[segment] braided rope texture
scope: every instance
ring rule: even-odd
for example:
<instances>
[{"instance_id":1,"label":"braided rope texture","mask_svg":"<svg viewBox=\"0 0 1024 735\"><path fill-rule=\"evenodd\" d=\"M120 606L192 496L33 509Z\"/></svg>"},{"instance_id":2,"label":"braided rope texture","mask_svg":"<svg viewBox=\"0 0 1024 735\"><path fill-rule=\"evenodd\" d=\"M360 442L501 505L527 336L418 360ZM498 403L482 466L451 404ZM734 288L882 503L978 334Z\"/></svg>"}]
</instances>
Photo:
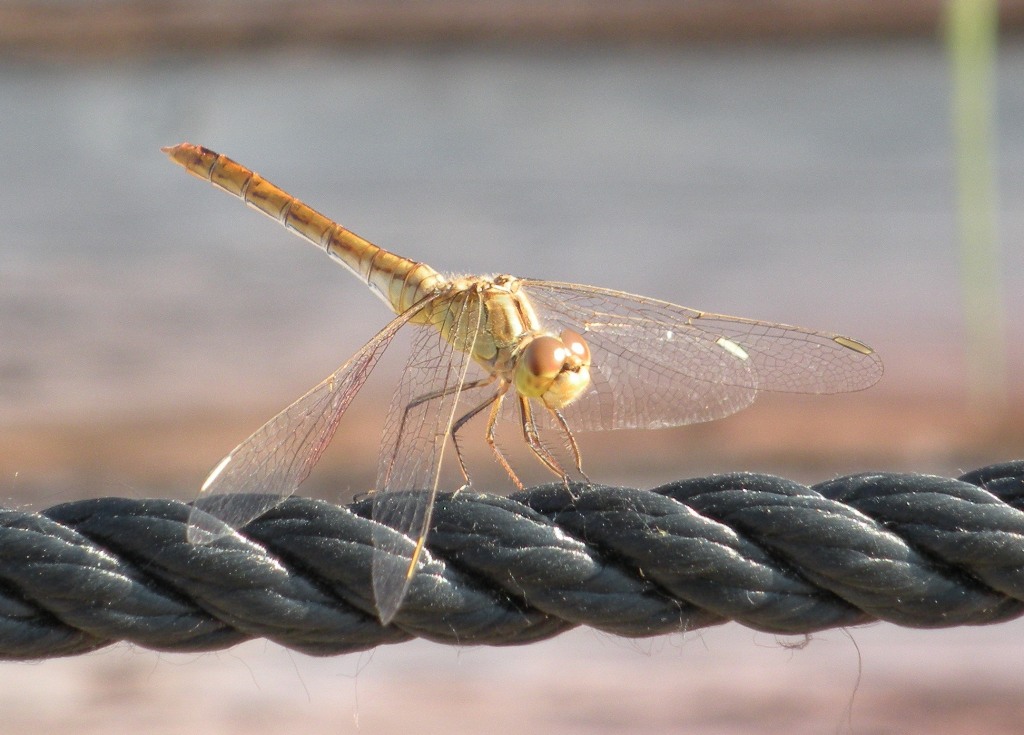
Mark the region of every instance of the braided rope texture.
<instances>
[{"instance_id":1,"label":"braided rope texture","mask_svg":"<svg viewBox=\"0 0 1024 735\"><path fill-rule=\"evenodd\" d=\"M376 618L371 586L372 528L370 501L343 506L302 498L292 498L239 531L205 546L186 542L189 505L173 500L105 498L67 503L39 512L0 510L0 659L35 659L80 654L121 640L165 652L218 650L257 636L312 655L335 655L420 637L455 645L511 645L543 640L580 624L625 637L649 636L735 621L757 630L791 635L879 620L921 628L998 623L1022 615L1024 601L1024 460L981 468L957 479L915 474L872 473L841 477L810 487L769 475L738 473L683 480L649 491L601 486L544 485L506 498L467 492L439 496L427 548L408 595L391 626L382 627Z\"/></svg>"}]
</instances>

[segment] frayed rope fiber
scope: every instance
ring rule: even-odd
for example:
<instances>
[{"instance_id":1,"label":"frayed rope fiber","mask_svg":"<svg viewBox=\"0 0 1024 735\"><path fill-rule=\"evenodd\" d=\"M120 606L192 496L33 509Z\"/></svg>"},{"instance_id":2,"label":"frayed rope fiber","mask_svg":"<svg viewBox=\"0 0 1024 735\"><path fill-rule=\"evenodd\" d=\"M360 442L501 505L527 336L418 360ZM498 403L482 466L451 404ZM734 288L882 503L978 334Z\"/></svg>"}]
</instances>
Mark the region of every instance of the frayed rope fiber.
<instances>
[{"instance_id":1,"label":"frayed rope fiber","mask_svg":"<svg viewBox=\"0 0 1024 735\"><path fill-rule=\"evenodd\" d=\"M185 532L190 506L173 500L106 498L66 503L38 513L19 510L0 511L0 659L36 659L84 653L122 640L160 651L201 651L225 648L259 636L312 655L333 655L421 637L455 645L516 645L541 640L582 624L620 636L649 636L735 621L762 632L797 634L879 620L916 628L995 623L1021 616L1024 595L1024 460L986 467L955 479L913 474L872 473L842 477L809 487L775 476L741 473L682 480L653 490L553 484L505 497L466 492L439 497L423 562L391 626L378 624L371 589L372 527L369 500L345 507L294 497L234 534L207 545L189 545Z\"/></svg>"}]
</instances>

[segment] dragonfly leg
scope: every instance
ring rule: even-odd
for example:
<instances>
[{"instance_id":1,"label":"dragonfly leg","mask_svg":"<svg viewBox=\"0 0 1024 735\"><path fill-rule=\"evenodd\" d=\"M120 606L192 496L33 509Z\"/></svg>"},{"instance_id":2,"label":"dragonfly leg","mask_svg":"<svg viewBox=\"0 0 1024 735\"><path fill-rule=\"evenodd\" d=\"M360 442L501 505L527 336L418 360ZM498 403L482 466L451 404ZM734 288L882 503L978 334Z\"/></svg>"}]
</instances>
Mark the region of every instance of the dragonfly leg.
<instances>
[{"instance_id":1,"label":"dragonfly leg","mask_svg":"<svg viewBox=\"0 0 1024 735\"><path fill-rule=\"evenodd\" d=\"M495 425L500 414L500 410L509 386L505 383L497 398L493 403L489 417L485 437L487 442L499 463L519 490L525 490L523 485L495 441Z\"/></svg>"},{"instance_id":2,"label":"dragonfly leg","mask_svg":"<svg viewBox=\"0 0 1024 735\"><path fill-rule=\"evenodd\" d=\"M466 423L486 408L495 404L499 406L504 395L508 389L508 384L503 384L495 394L471 409L454 422L450 431L450 435L465 483L460 490L469 487L470 480L467 468L459 446L457 434ZM493 375L491 379L481 385L472 387L482 387L493 381Z\"/></svg>"},{"instance_id":3,"label":"dragonfly leg","mask_svg":"<svg viewBox=\"0 0 1024 735\"><path fill-rule=\"evenodd\" d=\"M429 401L439 399L458 391L465 391L487 386L493 382L495 378L493 374L488 377L466 383L460 387L456 385L447 387L442 390L433 391L422 395L409 402L404 408L396 436L402 437L409 413L415 408ZM396 442L388 464L388 470L384 479L384 486L387 487L397 458L398 442ZM459 456L460 465L462 463L461 454ZM459 448L455 445L457 453Z\"/></svg>"},{"instance_id":4,"label":"dragonfly leg","mask_svg":"<svg viewBox=\"0 0 1024 735\"><path fill-rule=\"evenodd\" d=\"M582 469L582 462L581 455L576 440L561 411L549 408L548 409L555 418L565 436L568 445L573 455L575 465L579 473L589 485L590 479Z\"/></svg>"},{"instance_id":5,"label":"dragonfly leg","mask_svg":"<svg viewBox=\"0 0 1024 735\"><path fill-rule=\"evenodd\" d=\"M567 481L567 475L551 452L542 443L533 413L527 397L520 395L519 400L521 420L524 438L534 455L555 475Z\"/></svg>"}]
</instances>

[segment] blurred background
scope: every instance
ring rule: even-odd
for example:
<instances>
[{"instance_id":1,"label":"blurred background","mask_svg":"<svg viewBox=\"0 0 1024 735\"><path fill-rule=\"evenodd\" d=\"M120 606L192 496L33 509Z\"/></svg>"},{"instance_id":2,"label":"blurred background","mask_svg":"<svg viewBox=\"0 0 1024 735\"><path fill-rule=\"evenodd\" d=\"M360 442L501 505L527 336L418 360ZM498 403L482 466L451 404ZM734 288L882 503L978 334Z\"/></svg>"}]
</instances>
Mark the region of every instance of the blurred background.
<instances>
[{"instance_id":1,"label":"blurred background","mask_svg":"<svg viewBox=\"0 0 1024 735\"><path fill-rule=\"evenodd\" d=\"M84 496L193 497L212 465L250 432L337 367L389 320L389 314L364 286L317 251L166 161L158 147L187 140L226 153L372 241L447 272L512 274L608 286L705 309L840 332L872 344L886 362L885 378L867 393L832 397L771 396L729 420L676 430L579 437L588 472L595 480L645 487L679 477L729 470L768 471L814 483L847 472L878 470L951 474L1024 455L1024 248L1024 2L831 0L508 2L230 2L64 0L0 4L0 480L9 505L39 508ZM315 661L259 640L219 654L166 656L121 645L73 660L0 666L0 706L13 731L82 732L323 732L670 732L1014 732L1024 713L1019 623L985 629L917 632L881 625L815 635L806 648L733 625L669 638L627 642L584 629L520 650L457 649L416 642L355 656ZM373 486L380 424L403 362L401 355L379 367L303 492L341 502ZM474 455L478 487L505 492L507 486L482 451Z\"/></svg>"}]
</instances>

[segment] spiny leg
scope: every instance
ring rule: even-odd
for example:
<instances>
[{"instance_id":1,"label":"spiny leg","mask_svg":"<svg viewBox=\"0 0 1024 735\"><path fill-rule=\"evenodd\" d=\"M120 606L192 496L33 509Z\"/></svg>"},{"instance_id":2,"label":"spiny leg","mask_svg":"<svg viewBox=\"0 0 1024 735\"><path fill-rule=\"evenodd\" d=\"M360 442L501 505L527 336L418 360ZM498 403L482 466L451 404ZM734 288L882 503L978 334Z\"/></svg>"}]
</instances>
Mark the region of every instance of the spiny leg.
<instances>
[{"instance_id":1,"label":"spiny leg","mask_svg":"<svg viewBox=\"0 0 1024 735\"><path fill-rule=\"evenodd\" d=\"M589 485L590 479L582 469L582 464L581 455L576 440L561 411L547 407L556 420L563 432L574 458L574 462L578 472Z\"/></svg>"},{"instance_id":2,"label":"spiny leg","mask_svg":"<svg viewBox=\"0 0 1024 735\"><path fill-rule=\"evenodd\" d=\"M523 485L495 441L495 426L500 414L501 407L510 385L504 381L492 406L489 416L485 434L485 439L499 463L519 490L525 490Z\"/></svg>"},{"instance_id":3,"label":"spiny leg","mask_svg":"<svg viewBox=\"0 0 1024 735\"><path fill-rule=\"evenodd\" d=\"M421 395L407 404L403 411L396 436L402 437L409 413L415 408L429 401L439 399L458 391L465 391L487 386L495 380L494 374L465 384L461 388L457 385L449 386L442 390L437 390ZM396 441L394 449L388 463L388 469L384 479L384 487L390 480L391 473L396 461L399 442ZM461 454L459 454L460 465L463 464ZM451 433L454 439L454 427ZM458 455L458 448L456 444L456 451Z\"/></svg>"},{"instance_id":4,"label":"spiny leg","mask_svg":"<svg viewBox=\"0 0 1024 735\"><path fill-rule=\"evenodd\" d=\"M508 388L507 384L504 384L495 394L471 409L453 423L450 433L457 457L465 482L464 488L470 486L470 480L468 472L458 441L457 433L465 424L482 411L489 406L496 403L500 404L501 400Z\"/></svg>"},{"instance_id":5,"label":"spiny leg","mask_svg":"<svg viewBox=\"0 0 1024 735\"><path fill-rule=\"evenodd\" d=\"M567 475L551 452L543 444L540 438L538 429L527 397L520 395L519 399L521 422L525 440L536 457L555 475L567 481Z\"/></svg>"}]
</instances>

